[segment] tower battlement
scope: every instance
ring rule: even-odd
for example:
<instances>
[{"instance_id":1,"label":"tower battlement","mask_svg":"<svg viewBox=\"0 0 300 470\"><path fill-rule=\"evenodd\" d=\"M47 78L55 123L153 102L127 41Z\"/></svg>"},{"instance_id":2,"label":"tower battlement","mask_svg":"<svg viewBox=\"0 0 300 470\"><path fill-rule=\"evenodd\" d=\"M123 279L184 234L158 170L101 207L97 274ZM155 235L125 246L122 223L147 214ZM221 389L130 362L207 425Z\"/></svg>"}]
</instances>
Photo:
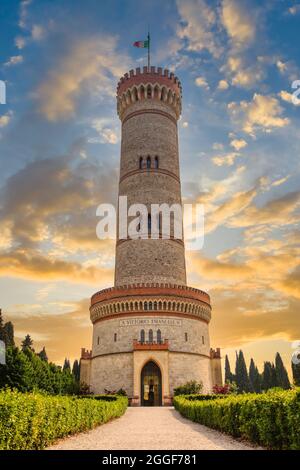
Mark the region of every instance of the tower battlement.
<instances>
[{"instance_id":1,"label":"tower battlement","mask_svg":"<svg viewBox=\"0 0 300 470\"><path fill-rule=\"evenodd\" d=\"M155 99L172 106L175 110L177 119L180 117L181 109L182 87L178 77L168 70L161 67L150 66L150 71L146 65L142 70L139 68L133 69L126 73L121 78L117 86L117 108L119 117L122 119L123 112L129 105L138 101L149 99Z\"/></svg>"}]
</instances>

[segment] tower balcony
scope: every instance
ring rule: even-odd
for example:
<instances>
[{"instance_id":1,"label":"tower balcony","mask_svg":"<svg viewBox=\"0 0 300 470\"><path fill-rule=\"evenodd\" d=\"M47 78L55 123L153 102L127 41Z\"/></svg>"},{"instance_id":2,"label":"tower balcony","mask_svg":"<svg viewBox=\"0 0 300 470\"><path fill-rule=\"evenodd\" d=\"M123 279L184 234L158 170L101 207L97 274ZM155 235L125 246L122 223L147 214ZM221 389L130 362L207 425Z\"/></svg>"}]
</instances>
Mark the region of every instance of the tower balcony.
<instances>
[{"instance_id":1,"label":"tower balcony","mask_svg":"<svg viewBox=\"0 0 300 470\"><path fill-rule=\"evenodd\" d=\"M135 339L134 341L133 339L133 350L168 350L169 348L169 343L167 339L160 341L139 341Z\"/></svg>"},{"instance_id":2,"label":"tower balcony","mask_svg":"<svg viewBox=\"0 0 300 470\"><path fill-rule=\"evenodd\" d=\"M191 287L169 284L137 284L125 286L118 286L102 290L94 294L91 299L90 316L93 323L103 320L112 318L134 316L171 316L198 319L209 323L211 316L211 308L209 295L203 291Z\"/></svg>"}]
</instances>

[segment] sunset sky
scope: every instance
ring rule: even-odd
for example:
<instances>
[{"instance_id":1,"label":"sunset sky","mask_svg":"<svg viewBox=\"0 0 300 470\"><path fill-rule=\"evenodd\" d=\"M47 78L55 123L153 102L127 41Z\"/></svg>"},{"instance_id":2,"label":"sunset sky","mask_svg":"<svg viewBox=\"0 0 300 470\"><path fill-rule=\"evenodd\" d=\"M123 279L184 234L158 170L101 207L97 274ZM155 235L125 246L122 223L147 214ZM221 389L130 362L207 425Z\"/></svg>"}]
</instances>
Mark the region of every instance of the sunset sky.
<instances>
[{"instance_id":1,"label":"sunset sky","mask_svg":"<svg viewBox=\"0 0 300 470\"><path fill-rule=\"evenodd\" d=\"M52 0L0 0L0 79L7 83L7 105L0 105L0 303L6 320L14 322L17 341L30 332L37 350L45 346L51 360L61 363L66 356L73 360L80 355L80 347L91 347L91 326L88 309L90 297L96 290L113 285L114 241L98 241L95 231L97 222L96 209L101 202L116 202L120 152L120 124L116 112L115 90L119 77L132 68L146 65L145 50L133 48L132 42L146 39L148 22L152 39L152 64L169 68L180 78L183 88L183 113L179 125L182 192L184 201L204 203L205 212L205 240L203 251L187 253L188 284L210 292L213 306L213 318L210 329L212 346L219 347L233 359L236 349L243 348L247 361L253 356L260 368L265 360L273 360L276 351L280 351L288 367L291 359L291 341L300 339L300 288L299 249L300 191L299 187L300 107L292 103L292 81L300 79L299 44L300 2L285 0L245 1L163 0L140 1Z\"/></svg>"}]
</instances>

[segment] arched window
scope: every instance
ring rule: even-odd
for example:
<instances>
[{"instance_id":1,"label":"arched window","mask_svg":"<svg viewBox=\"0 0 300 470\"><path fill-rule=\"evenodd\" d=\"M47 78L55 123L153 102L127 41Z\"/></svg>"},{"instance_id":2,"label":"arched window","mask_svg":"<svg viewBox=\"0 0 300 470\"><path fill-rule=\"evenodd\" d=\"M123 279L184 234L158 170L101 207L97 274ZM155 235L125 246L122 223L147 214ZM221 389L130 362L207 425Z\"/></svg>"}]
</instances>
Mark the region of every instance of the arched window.
<instances>
[{"instance_id":1,"label":"arched window","mask_svg":"<svg viewBox=\"0 0 300 470\"><path fill-rule=\"evenodd\" d=\"M158 169L159 167L159 161L158 156L155 156L154 165L155 169Z\"/></svg>"},{"instance_id":2,"label":"arched window","mask_svg":"<svg viewBox=\"0 0 300 470\"><path fill-rule=\"evenodd\" d=\"M117 333L114 333L114 342L118 341L117 340Z\"/></svg>"},{"instance_id":3,"label":"arched window","mask_svg":"<svg viewBox=\"0 0 300 470\"><path fill-rule=\"evenodd\" d=\"M150 84L147 89L147 98L150 99L151 99L152 95L152 90Z\"/></svg>"},{"instance_id":4,"label":"arched window","mask_svg":"<svg viewBox=\"0 0 300 470\"><path fill-rule=\"evenodd\" d=\"M151 232L151 214L148 214L148 232Z\"/></svg>"},{"instance_id":5,"label":"arched window","mask_svg":"<svg viewBox=\"0 0 300 470\"><path fill-rule=\"evenodd\" d=\"M203 335L202 337L202 343L204 346L205 343L205 339Z\"/></svg>"},{"instance_id":6,"label":"arched window","mask_svg":"<svg viewBox=\"0 0 300 470\"><path fill-rule=\"evenodd\" d=\"M140 341L141 343L145 343L145 331L143 328L140 333Z\"/></svg>"},{"instance_id":7,"label":"arched window","mask_svg":"<svg viewBox=\"0 0 300 470\"><path fill-rule=\"evenodd\" d=\"M98 335L97 340L97 345L101 344L100 343L100 337Z\"/></svg>"},{"instance_id":8,"label":"arched window","mask_svg":"<svg viewBox=\"0 0 300 470\"><path fill-rule=\"evenodd\" d=\"M161 331L159 328L157 331L157 343L160 344L161 344L162 341L161 336Z\"/></svg>"},{"instance_id":9,"label":"arched window","mask_svg":"<svg viewBox=\"0 0 300 470\"><path fill-rule=\"evenodd\" d=\"M150 300L149 305L149 310L152 310L152 303Z\"/></svg>"},{"instance_id":10,"label":"arched window","mask_svg":"<svg viewBox=\"0 0 300 470\"><path fill-rule=\"evenodd\" d=\"M153 331L151 328L149 331L149 343L153 343Z\"/></svg>"},{"instance_id":11,"label":"arched window","mask_svg":"<svg viewBox=\"0 0 300 470\"><path fill-rule=\"evenodd\" d=\"M143 167L143 157L140 157L139 160L139 169L142 169Z\"/></svg>"},{"instance_id":12,"label":"arched window","mask_svg":"<svg viewBox=\"0 0 300 470\"><path fill-rule=\"evenodd\" d=\"M150 169L151 167L151 158L148 154L147 161L147 169Z\"/></svg>"},{"instance_id":13,"label":"arched window","mask_svg":"<svg viewBox=\"0 0 300 470\"><path fill-rule=\"evenodd\" d=\"M188 335L189 334L185 333L185 340L187 343L188 339Z\"/></svg>"}]
</instances>

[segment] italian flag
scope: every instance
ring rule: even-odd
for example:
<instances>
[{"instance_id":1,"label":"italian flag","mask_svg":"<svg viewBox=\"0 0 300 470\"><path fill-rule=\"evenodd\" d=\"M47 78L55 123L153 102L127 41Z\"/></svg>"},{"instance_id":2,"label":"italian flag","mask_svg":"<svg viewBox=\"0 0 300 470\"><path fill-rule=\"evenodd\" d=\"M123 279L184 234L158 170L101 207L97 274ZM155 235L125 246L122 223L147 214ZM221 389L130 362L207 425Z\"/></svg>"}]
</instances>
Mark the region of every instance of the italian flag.
<instances>
[{"instance_id":1,"label":"italian flag","mask_svg":"<svg viewBox=\"0 0 300 470\"><path fill-rule=\"evenodd\" d=\"M147 41L137 41L133 43L134 48L135 47L142 48L149 48L149 40L145 40Z\"/></svg>"}]
</instances>

